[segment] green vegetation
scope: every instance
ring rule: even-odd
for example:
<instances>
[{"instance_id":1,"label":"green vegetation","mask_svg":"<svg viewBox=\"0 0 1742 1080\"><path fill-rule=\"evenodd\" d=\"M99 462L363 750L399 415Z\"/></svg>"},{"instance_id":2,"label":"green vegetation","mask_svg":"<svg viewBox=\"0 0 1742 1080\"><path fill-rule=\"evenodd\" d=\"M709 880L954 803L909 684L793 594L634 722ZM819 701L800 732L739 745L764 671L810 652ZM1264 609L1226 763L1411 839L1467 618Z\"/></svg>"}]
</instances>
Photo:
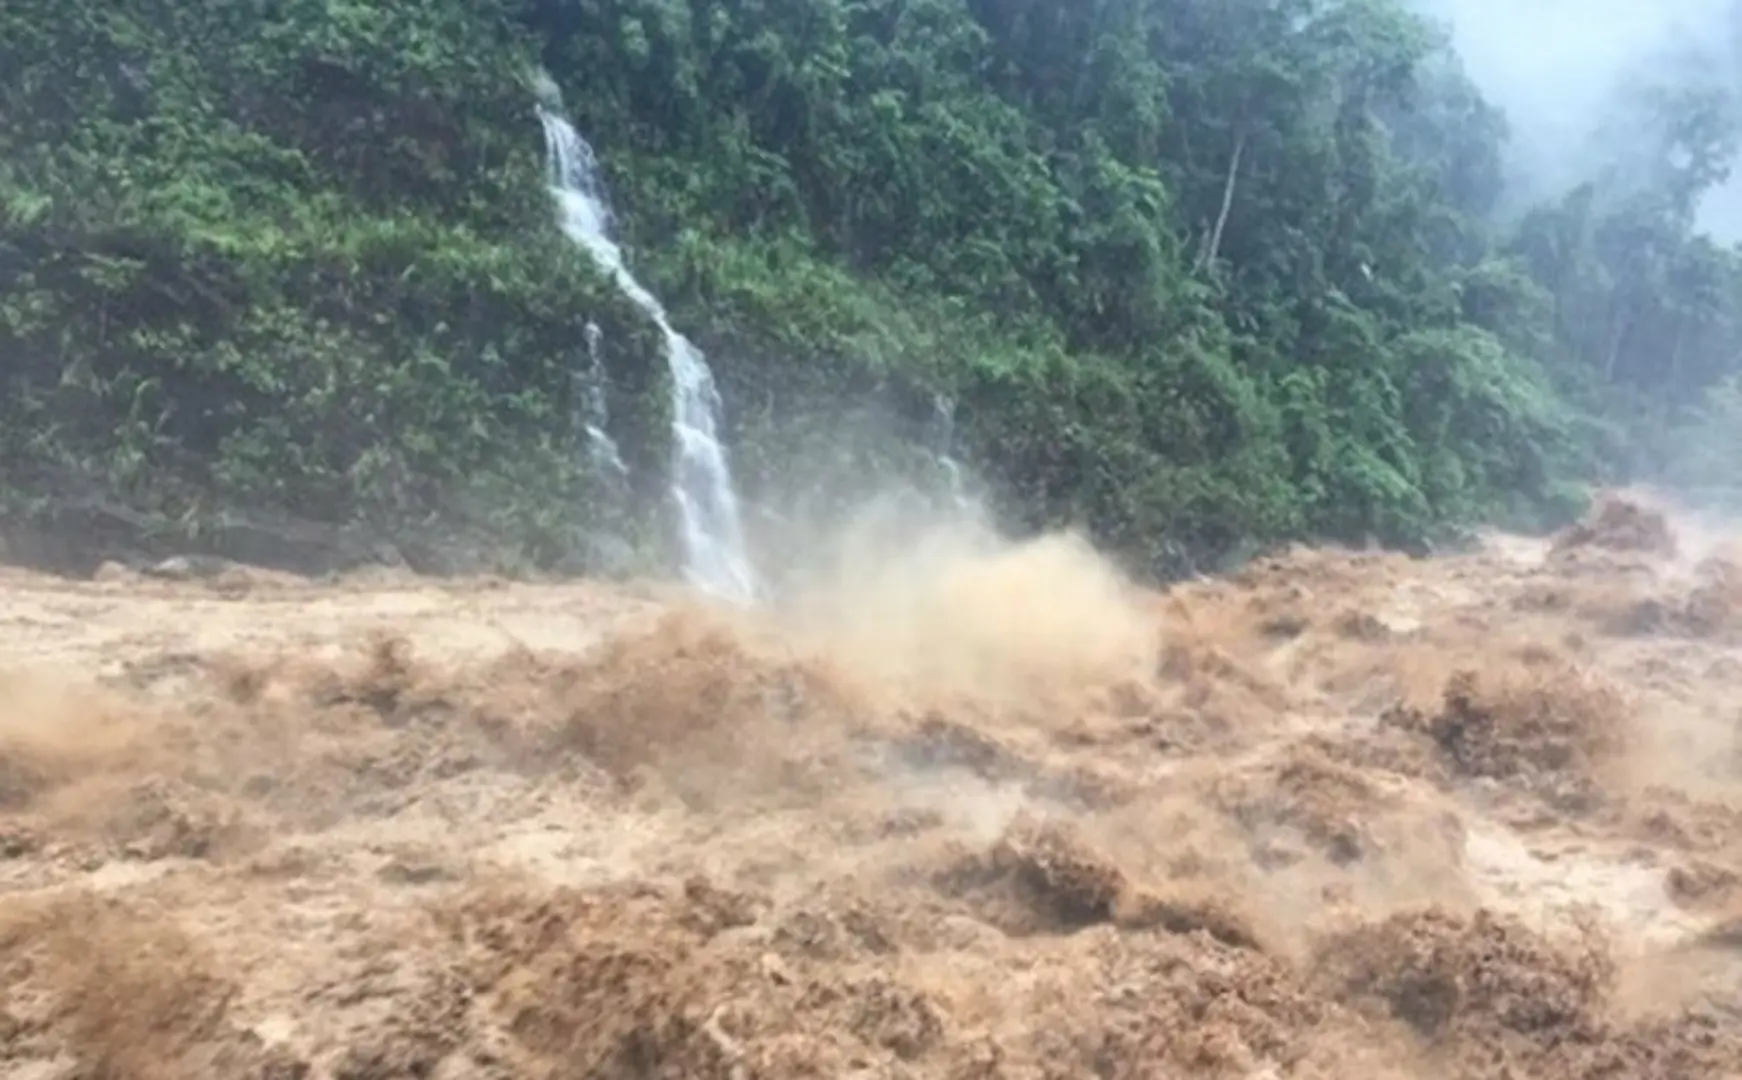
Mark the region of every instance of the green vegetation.
<instances>
[{"instance_id":1,"label":"green vegetation","mask_svg":"<svg viewBox=\"0 0 1742 1080\"><path fill-rule=\"evenodd\" d=\"M753 501L912 467L913 447L889 433L924 421L936 393L957 401L959 446L1021 525L1076 521L1140 566L1163 572L1292 536L1416 544L1476 519L1548 523L1577 506L1576 483L1608 470L1701 468L1671 443L1641 438L1686 416L1735 441L1742 256L1694 233L1692 208L1735 150L1724 102L1697 87L1639 89L1623 162L1568 198L1509 223L1497 215L1505 128L1436 33L1394 0L111 0L9 0L0 23L0 486L17 520L149 523L181 542L275 514L454 562L415 538L440 536L522 566L589 559L584 537L608 529L656 557L667 450L664 372L657 333L555 230L530 77L544 67L602 156L637 272L712 356L727 402L734 467ZM604 329L614 431L637 480L627 500L588 472L572 382L587 320Z\"/></svg>"}]
</instances>

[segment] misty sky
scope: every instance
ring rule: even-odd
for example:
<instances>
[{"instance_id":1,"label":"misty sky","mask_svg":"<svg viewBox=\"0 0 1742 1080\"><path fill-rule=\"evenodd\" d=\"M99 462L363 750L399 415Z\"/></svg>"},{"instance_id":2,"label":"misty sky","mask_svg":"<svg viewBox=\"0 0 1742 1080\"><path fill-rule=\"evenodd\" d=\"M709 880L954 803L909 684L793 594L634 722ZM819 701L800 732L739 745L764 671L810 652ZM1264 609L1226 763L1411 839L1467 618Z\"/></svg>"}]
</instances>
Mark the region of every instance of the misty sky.
<instances>
[{"instance_id":1,"label":"misty sky","mask_svg":"<svg viewBox=\"0 0 1742 1080\"><path fill-rule=\"evenodd\" d=\"M1512 171L1535 196L1554 194L1587 178L1592 164L1588 135L1603 118L1605 100L1626 74L1654 61L1681 43L1737 56L1734 14L1737 0L1413 0L1419 10L1451 24L1457 47L1471 76L1491 100L1505 109L1512 128ZM1724 239L1742 239L1742 179L1741 175L1710 196L1702 208L1702 223Z\"/></svg>"}]
</instances>

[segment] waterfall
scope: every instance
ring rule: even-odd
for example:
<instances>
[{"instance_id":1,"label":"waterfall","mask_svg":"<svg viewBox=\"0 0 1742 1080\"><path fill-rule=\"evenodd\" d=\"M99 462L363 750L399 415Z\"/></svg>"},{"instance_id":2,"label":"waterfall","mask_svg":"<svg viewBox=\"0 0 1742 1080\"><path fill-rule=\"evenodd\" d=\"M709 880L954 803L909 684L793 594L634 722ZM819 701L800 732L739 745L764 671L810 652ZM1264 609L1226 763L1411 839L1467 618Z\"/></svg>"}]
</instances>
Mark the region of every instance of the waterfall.
<instances>
[{"instance_id":1,"label":"waterfall","mask_svg":"<svg viewBox=\"0 0 1742 1080\"><path fill-rule=\"evenodd\" d=\"M595 155L576 128L541 104L537 110L544 130L553 193L561 227L612 278L623 293L651 317L662 332L672 384L674 458L671 493L680 513L686 575L695 586L734 602L749 603L756 595L755 575L746 553L740 511L723 446L717 432L721 398L703 353L672 327L662 306L627 270L620 247L611 237L611 213Z\"/></svg>"},{"instance_id":2,"label":"waterfall","mask_svg":"<svg viewBox=\"0 0 1742 1080\"><path fill-rule=\"evenodd\" d=\"M946 475L948 494L957 508L966 509L972 505L966 491L960 464L954 457L954 402L949 397L939 394L933 397L933 413L930 428L929 439L934 457Z\"/></svg>"},{"instance_id":3,"label":"waterfall","mask_svg":"<svg viewBox=\"0 0 1742 1080\"><path fill-rule=\"evenodd\" d=\"M586 364L576 376L581 421L587 433L592 462L597 471L620 478L628 476L628 469L615 442L608 433L608 406L606 396L606 375L601 355L603 332L596 323L589 321L584 328Z\"/></svg>"}]
</instances>

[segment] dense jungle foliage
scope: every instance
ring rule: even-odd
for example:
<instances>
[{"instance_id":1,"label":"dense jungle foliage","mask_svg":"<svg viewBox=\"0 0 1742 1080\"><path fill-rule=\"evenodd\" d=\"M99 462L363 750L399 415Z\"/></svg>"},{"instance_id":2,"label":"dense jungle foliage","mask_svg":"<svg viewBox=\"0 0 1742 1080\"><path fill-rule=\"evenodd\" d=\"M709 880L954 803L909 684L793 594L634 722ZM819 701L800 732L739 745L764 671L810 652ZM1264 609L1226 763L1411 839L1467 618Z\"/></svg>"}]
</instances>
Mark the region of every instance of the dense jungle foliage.
<instances>
[{"instance_id":1,"label":"dense jungle foliage","mask_svg":"<svg viewBox=\"0 0 1742 1080\"><path fill-rule=\"evenodd\" d=\"M1577 507L1577 483L1611 472L1661 473L1704 486L1742 451L1742 256L1693 229L1699 194L1724 177L1736 147L1733 102L1699 78L1637 82L1615 112L1621 154L1565 199L1501 218L1505 119L1476 92L1441 33L1393 0L116 0L8 0L0 14L0 479L11 519L77 531L81 551L109 533L248 549L300 543L356 553L385 538L410 557L423 537L463 538L512 562L548 565L600 557L586 540L607 532L658 559L669 414L659 334L555 228L534 101L542 69L601 156L635 270L710 355L725 396L733 465L752 504L790 514L924 459L935 400L954 401L956 446L1015 524L1081 523L1139 567L1166 573L1291 536L1415 544L1477 519L1544 523ZM628 493L590 472L575 380L588 321L601 327L613 431L632 470Z\"/></svg>"}]
</instances>

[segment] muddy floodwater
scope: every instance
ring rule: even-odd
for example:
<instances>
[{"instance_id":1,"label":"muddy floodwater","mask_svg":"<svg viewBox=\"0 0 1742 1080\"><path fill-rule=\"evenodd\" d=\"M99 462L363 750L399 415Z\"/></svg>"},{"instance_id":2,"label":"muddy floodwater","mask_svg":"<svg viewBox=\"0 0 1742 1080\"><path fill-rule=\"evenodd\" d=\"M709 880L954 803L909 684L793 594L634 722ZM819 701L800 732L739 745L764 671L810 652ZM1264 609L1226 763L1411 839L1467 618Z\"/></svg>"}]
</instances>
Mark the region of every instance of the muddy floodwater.
<instances>
[{"instance_id":1,"label":"muddy floodwater","mask_svg":"<svg viewBox=\"0 0 1742 1080\"><path fill-rule=\"evenodd\" d=\"M655 586L439 581L384 574L317 582L235 566L178 581L111 566L85 582L0 570L0 1076L40 1080L397 1080L401 1078L1146 1080L1150 1077L1695 1080L1742 1077L1742 537L1617 496L1558 538L1491 537L1471 553L1436 558L1304 549L1160 592L1129 586L1083 545L1064 538L851 565L779 609L728 612Z\"/></svg>"}]
</instances>

